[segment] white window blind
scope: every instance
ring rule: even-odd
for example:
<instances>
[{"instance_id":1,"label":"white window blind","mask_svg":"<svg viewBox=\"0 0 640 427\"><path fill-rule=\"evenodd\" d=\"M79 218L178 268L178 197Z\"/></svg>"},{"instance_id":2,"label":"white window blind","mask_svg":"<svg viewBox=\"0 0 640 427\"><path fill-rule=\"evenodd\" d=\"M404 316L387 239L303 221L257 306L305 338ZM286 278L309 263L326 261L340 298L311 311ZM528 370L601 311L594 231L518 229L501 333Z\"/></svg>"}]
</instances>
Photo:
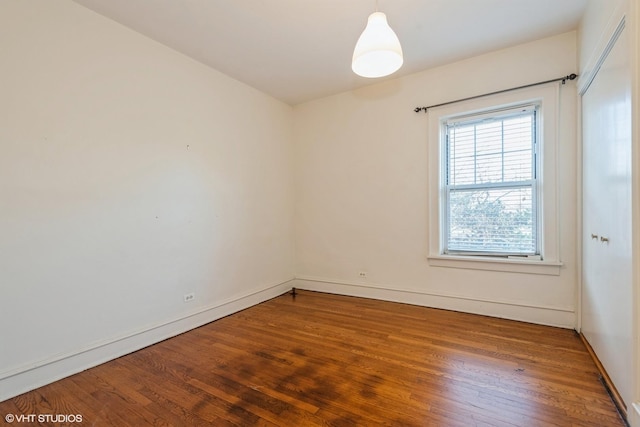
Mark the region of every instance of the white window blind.
<instances>
[{"instance_id":1,"label":"white window blind","mask_svg":"<svg viewBox=\"0 0 640 427\"><path fill-rule=\"evenodd\" d=\"M502 255L539 255L538 240L536 190L536 119L537 105L527 105L521 107L462 117L445 122L445 168L444 253Z\"/></svg>"}]
</instances>

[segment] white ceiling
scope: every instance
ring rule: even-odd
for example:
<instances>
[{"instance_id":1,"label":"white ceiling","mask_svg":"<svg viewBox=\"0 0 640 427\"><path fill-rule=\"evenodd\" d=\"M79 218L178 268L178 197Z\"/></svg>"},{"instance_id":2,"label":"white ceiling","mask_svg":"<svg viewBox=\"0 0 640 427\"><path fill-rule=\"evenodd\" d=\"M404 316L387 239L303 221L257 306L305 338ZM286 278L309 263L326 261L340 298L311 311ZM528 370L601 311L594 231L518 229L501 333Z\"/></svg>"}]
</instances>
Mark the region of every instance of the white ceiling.
<instances>
[{"instance_id":1,"label":"white ceiling","mask_svg":"<svg viewBox=\"0 0 640 427\"><path fill-rule=\"evenodd\" d=\"M368 79L357 76L351 71L351 58L355 44L366 23L368 15L375 10L377 0L76 0L74 1L241 81L292 105L374 83L381 79ZM378 0L379 10L386 13L389 23L400 39L404 54L404 66L390 79L472 56L576 29L588 0Z\"/></svg>"}]
</instances>

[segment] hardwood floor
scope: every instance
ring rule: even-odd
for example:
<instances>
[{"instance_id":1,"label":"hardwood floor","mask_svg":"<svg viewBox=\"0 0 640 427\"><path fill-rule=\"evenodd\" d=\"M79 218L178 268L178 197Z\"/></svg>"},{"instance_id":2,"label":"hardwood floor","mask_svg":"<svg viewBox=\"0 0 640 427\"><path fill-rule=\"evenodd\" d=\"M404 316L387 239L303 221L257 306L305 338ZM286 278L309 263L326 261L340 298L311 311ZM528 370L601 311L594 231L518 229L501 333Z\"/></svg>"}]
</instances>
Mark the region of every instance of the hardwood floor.
<instances>
[{"instance_id":1,"label":"hardwood floor","mask_svg":"<svg viewBox=\"0 0 640 427\"><path fill-rule=\"evenodd\" d=\"M82 414L82 425L103 425L328 426L620 426L624 425L599 379L597 370L579 337L573 331L487 317L381 301L303 291L294 296L284 295L168 340L4 402L0 403L0 414Z\"/></svg>"}]
</instances>

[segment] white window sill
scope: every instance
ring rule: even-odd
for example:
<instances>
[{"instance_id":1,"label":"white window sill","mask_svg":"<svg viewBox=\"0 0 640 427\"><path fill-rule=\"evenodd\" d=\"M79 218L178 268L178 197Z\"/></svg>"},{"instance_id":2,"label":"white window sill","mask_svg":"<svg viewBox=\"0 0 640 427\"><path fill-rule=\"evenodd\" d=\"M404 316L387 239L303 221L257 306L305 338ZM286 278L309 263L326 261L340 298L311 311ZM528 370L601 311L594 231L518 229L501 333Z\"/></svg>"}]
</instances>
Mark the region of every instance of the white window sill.
<instances>
[{"instance_id":1,"label":"white window sill","mask_svg":"<svg viewBox=\"0 0 640 427\"><path fill-rule=\"evenodd\" d=\"M523 259L514 259L470 256L446 255L432 255L427 257L430 266L491 271L520 273L531 274L552 275L556 276L560 275L560 270L563 264L558 262Z\"/></svg>"}]
</instances>

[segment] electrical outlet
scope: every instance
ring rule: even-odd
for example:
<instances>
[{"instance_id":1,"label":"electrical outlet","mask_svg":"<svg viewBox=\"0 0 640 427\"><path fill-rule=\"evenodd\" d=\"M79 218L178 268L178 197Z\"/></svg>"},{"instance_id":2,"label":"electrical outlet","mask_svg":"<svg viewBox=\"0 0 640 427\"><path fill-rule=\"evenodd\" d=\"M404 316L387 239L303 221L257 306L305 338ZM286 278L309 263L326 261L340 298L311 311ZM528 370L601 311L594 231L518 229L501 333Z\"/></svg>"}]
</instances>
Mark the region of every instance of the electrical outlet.
<instances>
[{"instance_id":1,"label":"electrical outlet","mask_svg":"<svg viewBox=\"0 0 640 427\"><path fill-rule=\"evenodd\" d=\"M367 273L363 271L359 272L359 278L364 279L368 278L367 277Z\"/></svg>"},{"instance_id":2,"label":"electrical outlet","mask_svg":"<svg viewBox=\"0 0 640 427\"><path fill-rule=\"evenodd\" d=\"M195 298L195 293L189 293L184 295L184 302L190 302L194 300Z\"/></svg>"}]
</instances>

